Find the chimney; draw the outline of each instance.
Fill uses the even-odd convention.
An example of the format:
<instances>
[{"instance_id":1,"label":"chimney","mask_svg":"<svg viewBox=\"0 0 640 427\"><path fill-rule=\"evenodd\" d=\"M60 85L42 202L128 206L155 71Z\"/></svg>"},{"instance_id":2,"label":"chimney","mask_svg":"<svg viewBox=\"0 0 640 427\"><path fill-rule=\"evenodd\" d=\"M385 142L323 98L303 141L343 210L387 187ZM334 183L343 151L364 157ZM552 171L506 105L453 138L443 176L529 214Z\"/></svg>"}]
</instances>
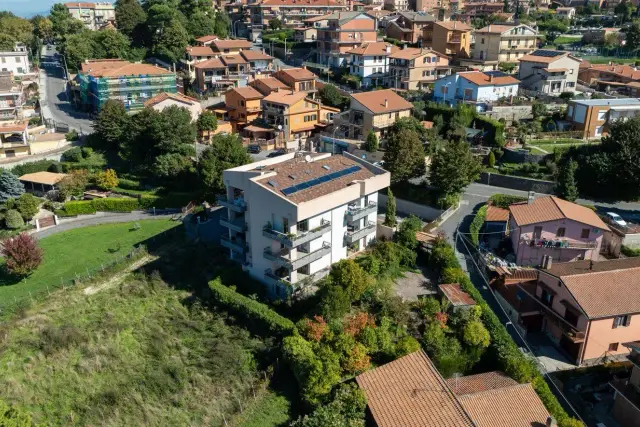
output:
<instances>
[{"instance_id":1,"label":"chimney","mask_svg":"<svg viewBox=\"0 0 640 427\"><path fill-rule=\"evenodd\" d=\"M389 99L385 98L384 103L385 108L388 108L388 100Z\"/></svg>"},{"instance_id":2,"label":"chimney","mask_svg":"<svg viewBox=\"0 0 640 427\"><path fill-rule=\"evenodd\" d=\"M589 270L591 271L593 270L593 266L594 266L593 260L590 260L589 266Z\"/></svg>"},{"instance_id":3,"label":"chimney","mask_svg":"<svg viewBox=\"0 0 640 427\"><path fill-rule=\"evenodd\" d=\"M531 191L529 191L528 194L528 199L527 203L530 204L535 200L535 192Z\"/></svg>"},{"instance_id":4,"label":"chimney","mask_svg":"<svg viewBox=\"0 0 640 427\"><path fill-rule=\"evenodd\" d=\"M548 427L557 427L557 423L554 417L550 416L549 416L546 421L545 426Z\"/></svg>"},{"instance_id":5,"label":"chimney","mask_svg":"<svg viewBox=\"0 0 640 427\"><path fill-rule=\"evenodd\" d=\"M491 24L489 24L488 27L488 32L491 32Z\"/></svg>"},{"instance_id":6,"label":"chimney","mask_svg":"<svg viewBox=\"0 0 640 427\"><path fill-rule=\"evenodd\" d=\"M548 255L544 255L542 258L542 262L541 267L544 269L548 270L552 267L553 261L553 260L552 256Z\"/></svg>"},{"instance_id":7,"label":"chimney","mask_svg":"<svg viewBox=\"0 0 640 427\"><path fill-rule=\"evenodd\" d=\"M385 49L386 53L389 53L387 54L391 53L391 47L390 45L386 45Z\"/></svg>"},{"instance_id":8,"label":"chimney","mask_svg":"<svg viewBox=\"0 0 640 427\"><path fill-rule=\"evenodd\" d=\"M489 82L491 83L493 82L493 78L494 78L492 74L490 74L489 77Z\"/></svg>"}]
</instances>

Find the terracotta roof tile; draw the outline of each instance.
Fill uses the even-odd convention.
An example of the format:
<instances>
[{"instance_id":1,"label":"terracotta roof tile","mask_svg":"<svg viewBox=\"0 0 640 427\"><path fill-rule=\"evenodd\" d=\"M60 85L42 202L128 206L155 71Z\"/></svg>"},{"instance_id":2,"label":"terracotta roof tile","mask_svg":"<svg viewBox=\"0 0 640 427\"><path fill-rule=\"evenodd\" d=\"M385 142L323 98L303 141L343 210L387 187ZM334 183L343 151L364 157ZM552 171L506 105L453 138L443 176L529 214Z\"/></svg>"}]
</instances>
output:
<instances>
[{"instance_id":1,"label":"terracotta roof tile","mask_svg":"<svg viewBox=\"0 0 640 427\"><path fill-rule=\"evenodd\" d=\"M400 49L398 47L386 42L374 42L372 43L365 43L351 50L345 53L365 56L387 56Z\"/></svg>"},{"instance_id":2,"label":"terracotta roof tile","mask_svg":"<svg viewBox=\"0 0 640 427\"><path fill-rule=\"evenodd\" d=\"M82 64L81 68L81 72L88 74L95 77L114 77L140 75L162 75L171 74L171 72L165 69L153 65L147 64L131 63L127 61L110 60L106 61L98 60Z\"/></svg>"},{"instance_id":3,"label":"terracotta roof tile","mask_svg":"<svg viewBox=\"0 0 640 427\"><path fill-rule=\"evenodd\" d=\"M529 427L537 425L544 426L550 414L530 384L517 384L510 387L500 388L477 393L460 396L458 399L477 427Z\"/></svg>"},{"instance_id":4,"label":"terracotta roof tile","mask_svg":"<svg viewBox=\"0 0 640 427\"><path fill-rule=\"evenodd\" d=\"M450 378L446 380L448 385L456 396L460 396L499 388L508 387L519 384L517 382L502 372L496 371L454 378Z\"/></svg>"},{"instance_id":5,"label":"terracotta roof tile","mask_svg":"<svg viewBox=\"0 0 640 427\"><path fill-rule=\"evenodd\" d=\"M249 83L249 86L253 87L259 91L265 96L269 94L277 89L289 89L289 87L283 82L273 77L266 77L268 78L257 79Z\"/></svg>"},{"instance_id":6,"label":"terracotta roof tile","mask_svg":"<svg viewBox=\"0 0 640 427\"><path fill-rule=\"evenodd\" d=\"M515 24L511 25L500 25L492 24L475 31L477 32L475 33L481 33L500 34L512 29L513 29L520 26ZM501 3L500 6L502 6Z\"/></svg>"},{"instance_id":7,"label":"terracotta roof tile","mask_svg":"<svg viewBox=\"0 0 640 427\"><path fill-rule=\"evenodd\" d=\"M423 56L428 54L432 55L436 55L441 57L448 58L447 56L429 48L407 48L396 51L389 57L395 59L401 59L412 60Z\"/></svg>"},{"instance_id":8,"label":"terracotta roof tile","mask_svg":"<svg viewBox=\"0 0 640 427\"><path fill-rule=\"evenodd\" d=\"M597 228L604 230L609 230L609 228L598 216L594 211L586 207L563 200L553 196L537 197L532 203L525 202L513 204L508 207L511 215L518 226L528 225L563 219L569 219Z\"/></svg>"},{"instance_id":9,"label":"terracotta roof tile","mask_svg":"<svg viewBox=\"0 0 640 427\"><path fill-rule=\"evenodd\" d=\"M78 8L95 9L96 6L95 3L81 2L67 2L69 3L64 3L64 6L68 8Z\"/></svg>"},{"instance_id":10,"label":"terracotta roof tile","mask_svg":"<svg viewBox=\"0 0 640 427\"><path fill-rule=\"evenodd\" d=\"M247 61L266 60L272 60L275 59L271 56L259 51L249 50L242 50L241 54Z\"/></svg>"},{"instance_id":11,"label":"terracotta roof tile","mask_svg":"<svg viewBox=\"0 0 640 427\"><path fill-rule=\"evenodd\" d=\"M445 28L449 30L464 31L471 31L472 27L462 22L454 21L443 21L441 22L437 22L433 25L436 25Z\"/></svg>"},{"instance_id":12,"label":"terracotta roof tile","mask_svg":"<svg viewBox=\"0 0 640 427\"><path fill-rule=\"evenodd\" d=\"M543 270L559 277L584 274L591 272L602 272L635 268L640 268L640 257L631 257L604 261L594 262L592 263L588 260L560 263L553 263L551 268Z\"/></svg>"},{"instance_id":13,"label":"terracotta roof tile","mask_svg":"<svg viewBox=\"0 0 640 427\"><path fill-rule=\"evenodd\" d=\"M316 78L316 75L312 72L305 68L289 68L280 70L276 73L275 77L282 75L287 76L295 81L311 80Z\"/></svg>"},{"instance_id":14,"label":"terracotta roof tile","mask_svg":"<svg viewBox=\"0 0 640 427\"><path fill-rule=\"evenodd\" d=\"M160 103L168 99L170 99L187 104L192 105L199 103L197 99L184 95L180 93L171 93L163 92L145 101L144 106L147 107L151 107Z\"/></svg>"},{"instance_id":15,"label":"terracotta roof tile","mask_svg":"<svg viewBox=\"0 0 640 427\"><path fill-rule=\"evenodd\" d=\"M218 39L218 36L214 35L206 35L196 39L195 40L201 43L205 43Z\"/></svg>"},{"instance_id":16,"label":"terracotta roof tile","mask_svg":"<svg viewBox=\"0 0 640 427\"><path fill-rule=\"evenodd\" d=\"M387 89L385 90L378 90L351 94L352 98L375 114L411 109L413 105L398 95L393 90Z\"/></svg>"},{"instance_id":17,"label":"terracotta roof tile","mask_svg":"<svg viewBox=\"0 0 640 427\"><path fill-rule=\"evenodd\" d=\"M509 210L490 205L489 205L487 209L485 221L493 222L497 222L508 221L509 217Z\"/></svg>"},{"instance_id":18,"label":"terracotta roof tile","mask_svg":"<svg viewBox=\"0 0 640 427\"><path fill-rule=\"evenodd\" d=\"M230 92L234 92L244 99L248 100L261 99L264 97L260 92L255 89L251 87L237 87L239 88L234 88L229 91Z\"/></svg>"},{"instance_id":19,"label":"terracotta roof tile","mask_svg":"<svg viewBox=\"0 0 640 427\"><path fill-rule=\"evenodd\" d=\"M290 90L283 90L276 92L274 91L264 98L264 102L270 102L278 104L289 105L287 106L293 105L307 97L307 92L293 92Z\"/></svg>"},{"instance_id":20,"label":"terracotta roof tile","mask_svg":"<svg viewBox=\"0 0 640 427\"><path fill-rule=\"evenodd\" d=\"M231 55L225 55L220 57L220 58L224 64L228 65L243 64L247 64L248 62L239 54L235 54Z\"/></svg>"},{"instance_id":21,"label":"terracotta roof tile","mask_svg":"<svg viewBox=\"0 0 640 427\"><path fill-rule=\"evenodd\" d=\"M475 305L475 301L471 297L469 294L462 290L459 284L455 283L456 284L442 284L438 286L439 289L447 299L451 302L454 307L467 306Z\"/></svg>"},{"instance_id":22,"label":"terracotta roof tile","mask_svg":"<svg viewBox=\"0 0 640 427\"><path fill-rule=\"evenodd\" d=\"M227 67L222 61L220 58L213 58L208 60L200 62L196 64L195 63L195 68L200 69L214 69L225 68Z\"/></svg>"},{"instance_id":23,"label":"terracotta roof tile","mask_svg":"<svg viewBox=\"0 0 640 427\"><path fill-rule=\"evenodd\" d=\"M550 51L544 50L537 50L529 54L523 56L518 59L520 61L540 63L549 64L554 62L557 60L564 58L568 56L573 59L579 62L580 60L570 55L569 52L552 51L549 52L557 52L559 54L556 56L544 56L538 53L543 52L548 52Z\"/></svg>"},{"instance_id":24,"label":"terracotta roof tile","mask_svg":"<svg viewBox=\"0 0 640 427\"><path fill-rule=\"evenodd\" d=\"M478 71L473 71L467 72L458 73L459 76L479 86L504 85L516 85L520 83L519 80L511 76L507 76L495 77L491 78L491 76L485 73Z\"/></svg>"},{"instance_id":25,"label":"terracotta roof tile","mask_svg":"<svg viewBox=\"0 0 640 427\"><path fill-rule=\"evenodd\" d=\"M285 6L308 7L316 7L337 6L341 6L337 1L333 0L263 0L261 4L268 6Z\"/></svg>"},{"instance_id":26,"label":"terracotta roof tile","mask_svg":"<svg viewBox=\"0 0 640 427\"><path fill-rule=\"evenodd\" d=\"M589 68L592 70L610 73L618 76L625 77L629 78L633 80L640 80L640 71L635 70L634 68L628 65L591 65Z\"/></svg>"},{"instance_id":27,"label":"terracotta roof tile","mask_svg":"<svg viewBox=\"0 0 640 427\"><path fill-rule=\"evenodd\" d=\"M366 395L369 409L378 427L422 427L426 426L435 427L446 427L473 426L473 423L451 391L442 377L424 351L420 350L357 376L356 381Z\"/></svg>"},{"instance_id":28,"label":"terracotta roof tile","mask_svg":"<svg viewBox=\"0 0 640 427\"><path fill-rule=\"evenodd\" d=\"M210 43L213 49L214 47L217 51L222 52L226 49L249 49L252 47L252 43L247 40L215 40Z\"/></svg>"},{"instance_id":29,"label":"terracotta roof tile","mask_svg":"<svg viewBox=\"0 0 640 427\"><path fill-rule=\"evenodd\" d=\"M189 55L194 56L214 56L215 54L211 47L209 46L187 46L186 51Z\"/></svg>"}]
</instances>

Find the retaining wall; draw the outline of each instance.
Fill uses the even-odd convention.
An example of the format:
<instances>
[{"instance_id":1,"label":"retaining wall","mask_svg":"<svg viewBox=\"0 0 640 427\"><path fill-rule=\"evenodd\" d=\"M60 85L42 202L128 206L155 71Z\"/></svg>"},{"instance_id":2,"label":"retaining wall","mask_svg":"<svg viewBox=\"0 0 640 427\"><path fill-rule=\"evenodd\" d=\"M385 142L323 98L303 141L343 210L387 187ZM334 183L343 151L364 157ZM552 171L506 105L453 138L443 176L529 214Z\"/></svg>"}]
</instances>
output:
<instances>
[{"instance_id":1,"label":"retaining wall","mask_svg":"<svg viewBox=\"0 0 640 427\"><path fill-rule=\"evenodd\" d=\"M555 182L526 178L522 177L496 174L484 172L480 176L478 182L488 185L524 191L533 191L537 193L549 194L553 194L555 186Z\"/></svg>"},{"instance_id":2,"label":"retaining wall","mask_svg":"<svg viewBox=\"0 0 640 427\"><path fill-rule=\"evenodd\" d=\"M526 150L521 150L510 148L504 148L504 153L503 158L500 160L507 163L538 163L543 160L546 155L544 154L532 154ZM534 143L531 145L535 145Z\"/></svg>"},{"instance_id":3,"label":"retaining wall","mask_svg":"<svg viewBox=\"0 0 640 427\"><path fill-rule=\"evenodd\" d=\"M402 199L396 198L396 213L409 215L412 214L417 216L427 222L437 219L442 214L443 210L424 205L419 204ZM383 212L386 208L387 198L386 194L378 193L379 212Z\"/></svg>"}]
</instances>

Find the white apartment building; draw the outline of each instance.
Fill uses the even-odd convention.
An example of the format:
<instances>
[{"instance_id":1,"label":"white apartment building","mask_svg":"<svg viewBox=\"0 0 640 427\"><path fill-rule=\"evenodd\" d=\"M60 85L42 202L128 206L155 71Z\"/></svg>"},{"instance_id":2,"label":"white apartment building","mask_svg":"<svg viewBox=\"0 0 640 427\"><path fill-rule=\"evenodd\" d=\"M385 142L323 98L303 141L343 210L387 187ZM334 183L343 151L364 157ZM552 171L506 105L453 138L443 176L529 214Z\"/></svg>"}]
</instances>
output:
<instances>
[{"instance_id":1,"label":"white apartment building","mask_svg":"<svg viewBox=\"0 0 640 427\"><path fill-rule=\"evenodd\" d=\"M73 18L77 19L83 22L86 28L93 30L99 30L109 22L113 24L115 21L115 9L113 3L103 2L92 3L88 2L70 2L64 4L67 9Z\"/></svg>"},{"instance_id":2,"label":"white apartment building","mask_svg":"<svg viewBox=\"0 0 640 427\"><path fill-rule=\"evenodd\" d=\"M0 71L7 72L11 72L15 76L22 76L30 73L31 66L30 66L27 49L25 45L21 43L16 43L13 51L0 52Z\"/></svg>"},{"instance_id":3,"label":"white apartment building","mask_svg":"<svg viewBox=\"0 0 640 427\"><path fill-rule=\"evenodd\" d=\"M273 296L285 297L306 284L317 280L328 274L331 265L352 253L362 250L376 238L377 193L390 185L390 173L348 153L333 155L326 153L291 153L281 156L226 170L223 177L227 192L225 196L218 198L218 203L227 208L227 214L220 219L220 224L229 230L223 233L221 244L229 250L230 258L239 262L252 276L266 285Z\"/></svg>"},{"instance_id":4,"label":"white apartment building","mask_svg":"<svg viewBox=\"0 0 640 427\"><path fill-rule=\"evenodd\" d=\"M383 85L386 81L389 71L390 55L400 49L398 47L386 42L374 42L372 43L364 43L346 53L351 55L350 68L350 74L359 76L363 87Z\"/></svg>"}]
</instances>

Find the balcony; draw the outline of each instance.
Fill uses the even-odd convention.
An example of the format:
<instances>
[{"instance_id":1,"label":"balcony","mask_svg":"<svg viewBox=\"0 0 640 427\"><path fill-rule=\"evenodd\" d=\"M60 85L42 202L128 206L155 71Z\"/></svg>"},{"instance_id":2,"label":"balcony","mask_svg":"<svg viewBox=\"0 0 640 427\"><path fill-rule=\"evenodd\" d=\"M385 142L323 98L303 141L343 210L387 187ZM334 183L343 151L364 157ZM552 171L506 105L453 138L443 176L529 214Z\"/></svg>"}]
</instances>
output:
<instances>
[{"instance_id":1,"label":"balcony","mask_svg":"<svg viewBox=\"0 0 640 427\"><path fill-rule=\"evenodd\" d=\"M447 41L447 43L456 44L460 44L461 42L461 38L457 38L453 37Z\"/></svg>"},{"instance_id":2,"label":"balcony","mask_svg":"<svg viewBox=\"0 0 640 427\"><path fill-rule=\"evenodd\" d=\"M565 330L564 332L563 330L563 335L573 343L576 344L583 343L585 340L585 333L583 332L579 332L571 330Z\"/></svg>"},{"instance_id":3,"label":"balcony","mask_svg":"<svg viewBox=\"0 0 640 427\"><path fill-rule=\"evenodd\" d=\"M546 80L566 80L567 78L567 76L563 74L561 75L545 75L542 77Z\"/></svg>"},{"instance_id":4,"label":"balcony","mask_svg":"<svg viewBox=\"0 0 640 427\"><path fill-rule=\"evenodd\" d=\"M362 218L372 213L377 213L377 204L374 202L369 202L366 206L362 207L358 206L348 206L346 214L347 220L348 222L352 222Z\"/></svg>"},{"instance_id":5,"label":"balcony","mask_svg":"<svg viewBox=\"0 0 640 427\"><path fill-rule=\"evenodd\" d=\"M247 107L246 110L247 113L254 113L262 111L262 108L260 107Z\"/></svg>"},{"instance_id":6,"label":"balcony","mask_svg":"<svg viewBox=\"0 0 640 427\"><path fill-rule=\"evenodd\" d=\"M323 242L323 246L319 249L309 253L299 252L297 259L291 259L291 253L287 250L285 251L275 252L269 247L265 248L263 254L266 259L273 261L278 265L286 268L290 270L296 270L331 253L331 245L327 242Z\"/></svg>"},{"instance_id":7,"label":"balcony","mask_svg":"<svg viewBox=\"0 0 640 427\"><path fill-rule=\"evenodd\" d=\"M242 198L239 198L232 200L227 199L227 197L223 195L218 195L220 196L216 196L216 202L220 205L232 210L233 212L241 213L245 212L247 207L246 204Z\"/></svg>"},{"instance_id":8,"label":"balcony","mask_svg":"<svg viewBox=\"0 0 640 427\"><path fill-rule=\"evenodd\" d=\"M542 239L529 239L523 238L520 242L530 246L537 246L542 248L555 249L585 249L583 250L593 249L597 248L597 242L595 241L587 242L570 239L564 239L564 238L552 240Z\"/></svg>"},{"instance_id":9,"label":"balcony","mask_svg":"<svg viewBox=\"0 0 640 427\"><path fill-rule=\"evenodd\" d=\"M289 234L283 233L266 226L263 229L263 236L280 242L289 248L293 248L313 240L320 237L329 230L331 229L331 221L322 220L320 226L308 231L295 234Z\"/></svg>"},{"instance_id":10,"label":"balcony","mask_svg":"<svg viewBox=\"0 0 640 427\"><path fill-rule=\"evenodd\" d=\"M266 269L265 272L265 278L268 283L278 286L279 285L287 287L292 287L292 283L289 281L287 277L281 277L275 274L272 270L273 269Z\"/></svg>"},{"instance_id":11,"label":"balcony","mask_svg":"<svg viewBox=\"0 0 640 427\"><path fill-rule=\"evenodd\" d=\"M236 252L243 254L247 251L247 245L245 241L241 239L236 238L232 238L227 235L222 234L221 239L221 245Z\"/></svg>"},{"instance_id":12,"label":"balcony","mask_svg":"<svg viewBox=\"0 0 640 427\"><path fill-rule=\"evenodd\" d=\"M372 221L368 221L367 225L361 229L355 230L351 232L347 232L346 236L346 240L348 244L353 244L351 243L357 242L364 237L370 235L376 231L376 223Z\"/></svg>"},{"instance_id":13,"label":"balcony","mask_svg":"<svg viewBox=\"0 0 640 427\"><path fill-rule=\"evenodd\" d=\"M220 217L220 225L227 228L240 233L246 232L247 228L244 218L244 216L237 218L232 221L226 216L224 215Z\"/></svg>"}]
</instances>

